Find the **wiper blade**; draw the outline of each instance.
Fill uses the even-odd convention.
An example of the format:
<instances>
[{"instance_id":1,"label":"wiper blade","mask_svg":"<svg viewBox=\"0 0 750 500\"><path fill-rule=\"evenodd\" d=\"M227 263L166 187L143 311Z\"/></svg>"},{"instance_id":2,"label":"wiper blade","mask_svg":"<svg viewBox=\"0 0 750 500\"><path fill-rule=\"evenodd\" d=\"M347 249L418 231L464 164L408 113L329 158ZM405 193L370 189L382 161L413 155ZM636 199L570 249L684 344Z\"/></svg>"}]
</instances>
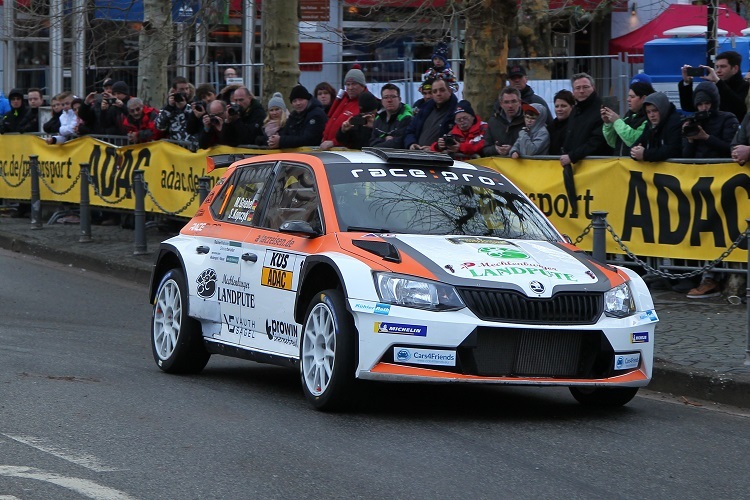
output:
<instances>
[{"instance_id":1,"label":"wiper blade","mask_svg":"<svg viewBox=\"0 0 750 500\"><path fill-rule=\"evenodd\" d=\"M348 232L359 232L382 233L391 233L392 231L388 229L380 228L376 228L360 226L348 226L347 229Z\"/></svg>"}]
</instances>

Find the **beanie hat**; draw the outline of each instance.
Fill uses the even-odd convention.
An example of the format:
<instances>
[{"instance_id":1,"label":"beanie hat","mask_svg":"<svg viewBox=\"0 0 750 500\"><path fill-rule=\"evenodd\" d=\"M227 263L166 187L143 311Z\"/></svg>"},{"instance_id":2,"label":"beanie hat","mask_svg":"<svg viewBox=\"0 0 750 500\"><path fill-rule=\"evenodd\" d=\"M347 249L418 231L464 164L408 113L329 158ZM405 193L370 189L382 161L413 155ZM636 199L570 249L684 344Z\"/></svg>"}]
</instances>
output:
<instances>
[{"instance_id":1,"label":"beanie hat","mask_svg":"<svg viewBox=\"0 0 750 500\"><path fill-rule=\"evenodd\" d=\"M311 100L312 96L307 89L302 84L297 85L291 90L289 98L290 101L294 101L296 99L300 99Z\"/></svg>"},{"instance_id":2,"label":"beanie hat","mask_svg":"<svg viewBox=\"0 0 750 500\"><path fill-rule=\"evenodd\" d=\"M13 88L7 97L10 101L13 97L19 97L23 100L23 91L20 89Z\"/></svg>"},{"instance_id":3,"label":"beanie hat","mask_svg":"<svg viewBox=\"0 0 750 500\"><path fill-rule=\"evenodd\" d=\"M454 114L454 116L459 113L465 112L475 117L477 117L472 107L470 102L466 100L460 100L457 104Z\"/></svg>"},{"instance_id":4,"label":"beanie hat","mask_svg":"<svg viewBox=\"0 0 750 500\"><path fill-rule=\"evenodd\" d=\"M103 87L110 87L114 84L114 80L111 78L107 78L103 81L102 86Z\"/></svg>"},{"instance_id":5,"label":"beanie hat","mask_svg":"<svg viewBox=\"0 0 750 500\"><path fill-rule=\"evenodd\" d=\"M363 92L358 98L360 113L367 113L380 110L380 101L372 93L368 91L369 92Z\"/></svg>"},{"instance_id":6,"label":"beanie hat","mask_svg":"<svg viewBox=\"0 0 750 500\"><path fill-rule=\"evenodd\" d=\"M694 94L694 104L697 105L701 103L705 103L708 102L712 103L713 101L709 93L704 90L697 90Z\"/></svg>"},{"instance_id":7,"label":"beanie hat","mask_svg":"<svg viewBox=\"0 0 750 500\"><path fill-rule=\"evenodd\" d=\"M638 82L646 83L650 85L652 85L652 80L650 76L648 74L644 73L639 73L635 75L634 75L630 83L632 84Z\"/></svg>"},{"instance_id":8,"label":"beanie hat","mask_svg":"<svg viewBox=\"0 0 750 500\"><path fill-rule=\"evenodd\" d=\"M285 110L287 109L281 93L276 92L268 102L268 109L276 107Z\"/></svg>"},{"instance_id":9,"label":"beanie hat","mask_svg":"<svg viewBox=\"0 0 750 500\"><path fill-rule=\"evenodd\" d=\"M432 59L437 58L441 59L445 63L447 64L448 48L446 44L441 42L436 45L434 52L432 55Z\"/></svg>"},{"instance_id":10,"label":"beanie hat","mask_svg":"<svg viewBox=\"0 0 750 500\"><path fill-rule=\"evenodd\" d=\"M344 82L350 81L350 80L363 86L366 86L366 81L364 73L359 69L353 68L346 73Z\"/></svg>"},{"instance_id":11,"label":"beanie hat","mask_svg":"<svg viewBox=\"0 0 750 500\"><path fill-rule=\"evenodd\" d=\"M113 84L112 89L112 93L122 93L128 95L129 95L129 88L127 84L123 81L118 81Z\"/></svg>"}]
</instances>

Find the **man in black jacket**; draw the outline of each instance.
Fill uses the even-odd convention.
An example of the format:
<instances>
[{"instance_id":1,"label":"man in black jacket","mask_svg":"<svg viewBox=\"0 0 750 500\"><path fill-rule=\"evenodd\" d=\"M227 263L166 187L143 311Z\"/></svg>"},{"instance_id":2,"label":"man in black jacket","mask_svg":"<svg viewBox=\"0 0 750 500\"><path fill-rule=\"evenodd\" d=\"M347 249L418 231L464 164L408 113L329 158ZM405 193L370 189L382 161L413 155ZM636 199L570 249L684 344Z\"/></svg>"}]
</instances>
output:
<instances>
[{"instance_id":1,"label":"man in black jacket","mask_svg":"<svg viewBox=\"0 0 750 500\"><path fill-rule=\"evenodd\" d=\"M747 112L745 101L750 87L750 83L744 80L740 68L742 56L734 51L725 51L716 56L715 69L708 66L700 66L707 74L701 78L705 80L716 84L720 98L720 110L733 113L741 122ZM680 105L683 111L692 112L696 111L693 95L693 77L687 74L691 65L683 65L682 70L682 80L678 84L680 100Z\"/></svg>"},{"instance_id":2,"label":"man in black jacket","mask_svg":"<svg viewBox=\"0 0 750 500\"><path fill-rule=\"evenodd\" d=\"M400 149L404 147L404 138L407 127L411 121L413 116L412 110L410 106L401 102L400 89L394 84L388 83L381 88L381 99L383 110L379 112L374 120L372 134L368 145L389 148L395 148Z\"/></svg>"},{"instance_id":3,"label":"man in black jacket","mask_svg":"<svg viewBox=\"0 0 750 500\"><path fill-rule=\"evenodd\" d=\"M269 147L275 149L294 148L304 146L316 146L321 143L323 132L328 118L321 103L311 95L304 85L297 85L292 90L289 97L293 110L290 114L285 125L276 134L269 137L268 142Z\"/></svg>"},{"instance_id":4,"label":"man in black jacket","mask_svg":"<svg viewBox=\"0 0 750 500\"><path fill-rule=\"evenodd\" d=\"M681 152L681 123L680 116L666 94L662 92L655 92L647 97L644 102L648 122L641 137L631 149L631 156L634 160L656 162L665 161L669 158L674 158L679 156Z\"/></svg>"},{"instance_id":5,"label":"man in black jacket","mask_svg":"<svg viewBox=\"0 0 750 500\"><path fill-rule=\"evenodd\" d=\"M596 155L608 155L611 151L604 138L602 130L603 122L601 116L601 110L602 102L596 91L593 78L585 73L577 73L571 79L576 104L571 114L566 138L563 145L564 153L560 159L561 165L564 167L578 162L586 157Z\"/></svg>"},{"instance_id":6,"label":"man in black jacket","mask_svg":"<svg viewBox=\"0 0 750 500\"><path fill-rule=\"evenodd\" d=\"M266 116L266 113L262 105L246 87L239 87L233 92L232 99L236 106L230 106L227 110L228 119L225 125L224 136L228 139L228 144L233 146L250 144L254 145L259 137L263 135L263 122Z\"/></svg>"},{"instance_id":7,"label":"man in black jacket","mask_svg":"<svg viewBox=\"0 0 750 500\"><path fill-rule=\"evenodd\" d=\"M729 158L731 154L730 145L739 126L739 122L733 113L720 111L720 99L717 86L710 82L700 82L694 90L694 102L697 112L691 119L684 121L683 126L682 156L686 158Z\"/></svg>"},{"instance_id":8,"label":"man in black jacket","mask_svg":"<svg viewBox=\"0 0 750 500\"><path fill-rule=\"evenodd\" d=\"M525 125L522 108L521 92L516 88L509 86L502 89L494 106L493 114L488 121L488 130L484 137L485 145L482 151L482 156L510 156L510 150L517 139L520 131Z\"/></svg>"}]
</instances>

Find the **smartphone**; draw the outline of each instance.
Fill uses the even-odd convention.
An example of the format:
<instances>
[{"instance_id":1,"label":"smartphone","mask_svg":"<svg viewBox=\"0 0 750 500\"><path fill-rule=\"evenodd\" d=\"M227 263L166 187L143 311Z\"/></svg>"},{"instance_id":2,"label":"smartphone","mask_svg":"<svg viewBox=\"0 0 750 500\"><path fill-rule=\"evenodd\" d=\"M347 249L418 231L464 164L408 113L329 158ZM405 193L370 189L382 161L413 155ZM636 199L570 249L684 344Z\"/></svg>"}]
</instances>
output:
<instances>
[{"instance_id":1,"label":"smartphone","mask_svg":"<svg viewBox=\"0 0 750 500\"><path fill-rule=\"evenodd\" d=\"M700 67L691 67L686 69L687 76L694 77L702 77L706 75L706 71L704 68Z\"/></svg>"},{"instance_id":2,"label":"smartphone","mask_svg":"<svg viewBox=\"0 0 750 500\"><path fill-rule=\"evenodd\" d=\"M602 98L602 106L610 109L616 112L619 112L619 99L615 96L606 96Z\"/></svg>"},{"instance_id":3,"label":"smartphone","mask_svg":"<svg viewBox=\"0 0 750 500\"><path fill-rule=\"evenodd\" d=\"M363 115L359 114L361 115L356 115L350 118L350 124L354 126L362 126L366 124L366 119Z\"/></svg>"}]
</instances>

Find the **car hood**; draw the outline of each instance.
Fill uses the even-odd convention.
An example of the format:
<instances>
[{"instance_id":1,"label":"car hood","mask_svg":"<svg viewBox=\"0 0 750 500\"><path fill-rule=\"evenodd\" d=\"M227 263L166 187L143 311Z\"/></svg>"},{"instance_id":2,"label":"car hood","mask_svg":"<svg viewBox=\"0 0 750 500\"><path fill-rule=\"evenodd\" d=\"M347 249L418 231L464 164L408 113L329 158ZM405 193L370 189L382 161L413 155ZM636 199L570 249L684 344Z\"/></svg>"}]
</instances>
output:
<instances>
[{"instance_id":1,"label":"car hood","mask_svg":"<svg viewBox=\"0 0 750 500\"><path fill-rule=\"evenodd\" d=\"M409 235L379 235L384 240L394 246L404 258L397 271L420 276L432 275L441 281L458 286L516 289L531 297L548 297L557 291L604 291L627 280L614 268L594 262L588 255L574 247L552 242L533 240L518 240L489 237Z\"/></svg>"}]
</instances>

